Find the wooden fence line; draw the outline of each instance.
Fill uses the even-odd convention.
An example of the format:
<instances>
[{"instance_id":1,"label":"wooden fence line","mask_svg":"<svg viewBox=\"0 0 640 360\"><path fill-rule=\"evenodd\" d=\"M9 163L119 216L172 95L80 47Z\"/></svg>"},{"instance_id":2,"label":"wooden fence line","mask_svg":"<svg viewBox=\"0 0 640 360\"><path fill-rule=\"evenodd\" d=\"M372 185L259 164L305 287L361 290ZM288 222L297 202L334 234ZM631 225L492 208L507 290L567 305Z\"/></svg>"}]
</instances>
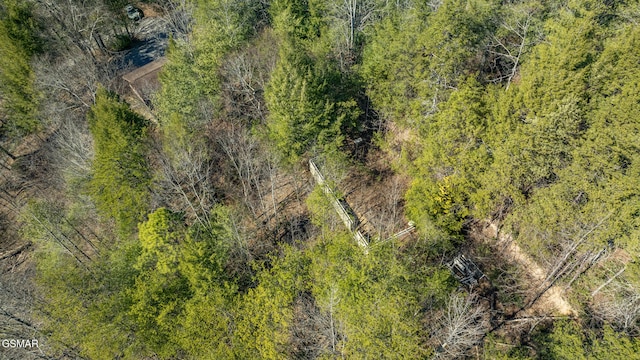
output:
<instances>
[{"instance_id":1,"label":"wooden fence line","mask_svg":"<svg viewBox=\"0 0 640 360\"><path fill-rule=\"evenodd\" d=\"M309 161L310 171L315 180L322 188L324 192L329 198L334 208L347 228L352 234L357 243L362 247L367 248L369 244L365 236L357 228L359 224L359 220L353 211L344 203L338 199L334 192L326 182L324 177L314 162L310 159Z\"/></svg>"}]
</instances>

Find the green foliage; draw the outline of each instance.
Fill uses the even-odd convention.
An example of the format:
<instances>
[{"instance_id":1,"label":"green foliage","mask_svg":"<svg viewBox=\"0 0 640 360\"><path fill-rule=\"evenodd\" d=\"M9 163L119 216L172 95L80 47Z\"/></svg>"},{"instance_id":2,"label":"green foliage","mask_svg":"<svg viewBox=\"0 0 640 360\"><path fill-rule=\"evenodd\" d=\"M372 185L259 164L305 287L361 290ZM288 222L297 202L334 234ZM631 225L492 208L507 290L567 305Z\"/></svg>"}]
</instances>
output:
<instances>
[{"instance_id":1,"label":"green foliage","mask_svg":"<svg viewBox=\"0 0 640 360\"><path fill-rule=\"evenodd\" d=\"M198 359L232 359L234 350L230 345L233 341L232 327L234 314L230 302L235 288L221 287L212 289L211 293L197 294L184 304L184 314L179 320L182 325L173 336L181 350L191 358Z\"/></svg>"},{"instance_id":2,"label":"green foliage","mask_svg":"<svg viewBox=\"0 0 640 360\"><path fill-rule=\"evenodd\" d=\"M358 92L361 86L356 76L339 67L329 23L329 8L335 5L320 1L279 0L271 4L269 11L273 20L274 31L279 38L279 58L265 91L265 101L269 111L267 123L268 136L282 155L285 163L293 164L306 152L323 153L336 153L347 135L361 130L357 123L363 113L359 106L361 96Z\"/></svg>"},{"instance_id":3,"label":"green foliage","mask_svg":"<svg viewBox=\"0 0 640 360\"><path fill-rule=\"evenodd\" d=\"M310 193L305 202L308 209L311 214L311 221L317 226L322 228L330 223L330 219L334 218L335 212L328 196L324 192L321 186L316 186L312 192Z\"/></svg>"},{"instance_id":4,"label":"green foliage","mask_svg":"<svg viewBox=\"0 0 640 360\"><path fill-rule=\"evenodd\" d=\"M237 358L244 359L285 359L290 335L290 326L293 320L293 313L292 304L297 294L303 291L308 269L308 258L298 250L285 246L281 257L272 259L271 267L261 269L256 278L258 285L247 293L240 304L238 309L239 317L236 327L236 342L234 346Z\"/></svg>"},{"instance_id":5,"label":"green foliage","mask_svg":"<svg viewBox=\"0 0 640 360\"><path fill-rule=\"evenodd\" d=\"M396 258L395 247L388 245L373 247L366 256L350 235L345 233L337 235L316 247L310 255L312 262L311 266L312 292L323 312L334 321L336 336L339 340L335 346L335 353L348 358L373 358L394 359L421 358L429 352L420 345L420 316L417 310L424 298L438 298L446 292L447 284L437 275L424 278L422 272L412 272Z\"/></svg>"},{"instance_id":6,"label":"green foliage","mask_svg":"<svg viewBox=\"0 0 640 360\"><path fill-rule=\"evenodd\" d=\"M142 220L148 209L150 177L146 154L148 148L147 137L146 121L132 111L114 95L101 88L96 95L96 103L91 109L88 115L90 130L93 136L95 156L92 166L93 174L90 184L90 191L99 211L103 214L116 220L119 230L124 234L130 233L138 222Z\"/></svg>"},{"instance_id":7,"label":"green foliage","mask_svg":"<svg viewBox=\"0 0 640 360\"><path fill-rule=\"evenodd\" d=\"M112 50L117 52L125 50L130 47L132 43L132 39L131 36L124 34L118 34L120 35L116 35L111 46Z\"/></svg>"},{"instance_id":8,"label":"green foliage","mask_svg":"<svg viewBox=\"0 0 640 360\"><path fill-rule=\"evenodd\" d=\"M270 82L265 94L267 105L270 111L269 134L277 149L292 163L310 147L318 135L327 134L323 138L338 141L342 140L334 137L339 133L339 123L330 123L330 116L333 109L333 104L327 102L316 92L317 88L317 78L310 74L305 74L308 70L304 68L299 69L285 56L281 55L278 65L274 71Z\"/></svg>"},{"instance_id":9,"label":"green foliage","mask_svg":"<svg viewBox=\"0 0 640 360\"><path fill-rule=\"evenodd\" d=\"M160 209L149 215L148 221L139 225L139 238L142 250L141 254L138 258L135 267L140 273L132 290L131 296L133 303L129 311L130 315L137 326L136 331L137 337L153 352L165 357L173 356L177 347L172 338L179 315L183 312L184 300L192 296L188 282L180 273L178 269L180 246L186 235L186 231L179 214L174 214L165 209Z\"/></svg>"},{"instance_id":10,"label":"green foliage","mask_svg":"<svg viewBox=\"0 0 640 360\"><path fill-rule=\"evenodd\" d=\"M232 277L225 268L228 260L228 254L232 246L230 240L231 232L228 209L218 205L211 212L209 218L210 223L205 226L195 225L190 228L185 241L180 244L180 262L177 267L178 271L186 280L193 296L185 302L183 312L176 323L170 324L177 333L173 336L180 348L195 358L208 358L212 359L229 358L232 351L230 344L233 340L232 327L234 314L233 309L237 288L235 282L239 280Z\"/></svg>"},{"instance_id":11,"label":"green foliage","mask_svg":"<svg viewBox=\"0 0 640 360\"><path fill-rule=\"evenodd\" d=\"M177 213L173 213L166 209L162 208L150 214L147 221L139 225L139 240L142 246L143 252L138 260L137 269L155 269L161 275L169 274L171 271L175 271L178 263L178 256L179 246L183 241L186 234L186 228L181 222L181 215Z\"/></svg>"},{"instance_id":12,"label":"green foliage","mask_svg":"<svg viewBox=\"0 0 640 360\"><path fill-rule=\"evenodd\" d=\"M590 353L588 354L590 359L603 359L607 358L612 359L630 359L640 353L640 341L636 338L629 337L623 334L616 333L611 327L606 326L603 331L602 337L591 336L595 339L591 339L593 343Z\"/></svg>"},{"instance_id":13,"label":"green foliage","mask_svg":"<svg viewBox=\"0 0 640 360\"><path fill-rule=\"evenodd\" d=\"M58 247L45 244L39 244L37 276L38 283L46 294L44 325L43 330L51 335L55 343L78 349L81 355L93 359L112 359L125 354L136 354L135 347L131 345L129 340L131 324L127 316L127 310L132 302L127 290L132 286L137 272L133 266L139 250L137 244L130 242L112 246L111 252L90 263L90 271L83 267L79 267L77 262Z\"/></svg>"},{"instance_id":14,"label":"green foliage","mask_svg":"<svg viewBox=\"0 0 640 360\"><path fill-rule=\"evenodd\" d=\"M372 40L364 47L363 62L360 72L367 84L367 90L376 107L393 120L404 126L413 126L437 111L437 106L465 74L472 74L481 67L476 58L482 50L491 30L495 27L494 5L486 1L464 1L453 0L442 2L435 12L428 12L425 20L425 11L417 7L395 13L374 26Z\"/></svg>"},{"instance_id":15,"label":"green foliage","mask_svg":"<svg viewBox=\"0 0 640 360\"><path fill-rule=\"evenodd\" d=\"M546 347L542 353L542 357L557 359L561 360L578 359L586 360L584 343L586 339L583 334L579 325L572 321L557 321L554 325L553 330L549 335L546 343Z\"/></svg>"},{"instance_id":16,"label":"green foliage","mask_svg":"<svg viewBox=\"0 0 640 360\"><path fill-rule=\"evenodd\" d=\"M341 145L344 138L343 129L348 129L354 126L360 112L355 100L345 97L341 84L342 80L336 70L324 63L314 63L291 44L281 44L280 57L265 93L265 99L270 112L267 126L269 135L275 146L283 155L286 162L295 163L301 155L313 148L326 152L333 152Z\"/></svg>"},{"instance_id":17,"label":"green foliage","mask_svg":"<svg viewBox=\"0 0 640 360\"><path fill-rule=\"evenodd\" d=\"M269 7L269 12L272 18L273 26L284 38L301 40L307 42L316 41L321 35L326 26L324 15L326 4L325 2L314 0L309 1L293 0L277 0L272 2Z\"/></svg>"},{"instance_id":18,"label":"green foliage","mask_svg":"<svg viewBox=\"0 0 640 360\"><path fill-rule=\"evenodd\" d=\"M487 194L485 199L495 199L499 202L506 200L519 206L536 188L547 186L557 180L559 170L569 165L572 160L571 152L578 145L585 128L586 102L589 96L587 82L597 43L594 21L590 16L579 17L571 15L570 11L560 11L557 18L546 21L547 41L533 47L527 61L522 63L519 82L504 94L496 96L492 117L498 131L487 139L487 145L492 149L494 160L490 170L483 175L483 188Z\"/></svg>"},{"instance_id":19,"label":"green foliage","mask_svg":"<svg viewBox=\"0 0 640 360\"><path fill-rule=\"evenodd\" d=\"M225 345L228 334L223 330L227 328L229 320L227 313L234 287L223 273L229 234L226 223L228 215L223 208L217 208L212 215L212 223L207 232L201 233L202 229L186 229L181 215L162 208L150 214L147 222L140 224L139 235L142 251L134 267L140 271L131 294L133 302L129 312L136 326L136 333L143 344L153 352L165 357L174 356L181 347L197 353L208 351L215 353L224 353L228 350ZM217 346L210 349L200 349L191 337L200 338L206 334L218 339ZM206 306L211 306L220 311L206 314L199 313Z\"/></svg>"},{"instance_id":20,"label":"green foliage","mask_svg":"<svg viewBox=\"0 0 640 360\"><path fill-rule=\"evenodd\" d=\"M40 27L33 15L33 6L31 3L17 0L3 0L0 4L0 12L4 29L8 37L16 43L25 53L29 57L41 51L43 45L38 35Z\"/></svg>"},{"instance_id":21,"label":"green foliage","mask_svg":"<svg viewBox=\"0 0 640 360\"><path fill-rule=\"evenodd\" d=\"M638 133L635 118L637 66L637 29L622 25L609 34L596 26L603 9L598 6L572 3L568 8L543 11L557 11L544 23L546 41L532 47L522 62L520 70L510 87L490 86L458 77L456 90L449 92L448 99L437 104L437 111L421 122L417 132L422 148L411 172L412 184L407 194L407 213L421 228L433 223L455 234L469 216L485 217L503 217L510 212L507 222L530 251L540 256L549 256L559 242L579 238L596 224L605 221L596 231L591 232L584 246L600 248L610 239L632 251L638 248L638 199L632 189L637 187L637 147L633 135ZM375 37L370 45L372 61L364 60L363 75L372 83L396 74L419 71L417 66L431 66L427 62L399 52L393 57L384 58L385 50L393 51L392 37L379 39ZM420 99L417 85L407 95L404 91L384 93L399 84L419 84L408 76L380 88L371 87L370 92L374 102L380 96L379 108L394 114L397 121L415 113L405 99ZM388 34L414 23L414 33L423 23L416 16L403 23L388 19L379 24ZM403 62L403 72L389 73L395 58ZM607 34L613 37L602 44L601 38ZM427 18L434 20L442 8ZM412 49L409 43L398 51ZM451 52L457 53L455 39Z\"/></svg>"},{"instance_id":22,"label":"green foliage","mask_svg":"<svg viewBox=\"0 0 640 360\"><path fill-rule=\"evenodd\" d=\"M195 24L192 32L193 56L193 69L197 75L201 91L211 99L215 99L220 85L218 70L225 55L230 51L244 42L252 32L260 5L258 1L240 1L226 0L204 1L196 1L196 6L194 14Z\"/></svg>"},{"instance_id":23,"label":"green foliage","mask_svg":"<svg viewBox=\"0 0 640 360\"><path fill-rule=\"evenodd\" d=\"M160 91L154 100L154 103L160 116L162 128L169 133L175 134L180 137L186 130L195 124L191 122L197 119L198 106L204 94L203 85L199 82L199 78L194 69L194 61L192 56L186 47L178 44L175 40L170 39L167 53L167 62L163 68L159 75L159 80L162 86Z\"/></svg>"},{"instance_id":24,"label":"green foliage","mask_svg":"<svg viewBox=\"0 0 640 360\"><path fill-rule=\"evenodd\" d=\"M40 50L41 46L36 34L37 26L32 14L32 9L30 3L13 0L7 0L0 4L0 62L2 66L0 70L0 108L3 124L0 132L13 136L23 136L39 130L41 125L37 118L38 100L38 95L34 87L35 78L30 63L31 57Z\"/></svg>"},{"instance_id":25,"label":"green foliage","mask_svg":"<svg viewBox=\"0 0 640 360\"><path fill-rule=\"evenodd\" d=\"M640 345L636 338L631 338L623 334L616 333L607 325L600 334L594 331L588 331L584 334L579 325L574 322L568 321L556 321L550 334L544 334L541 342L543 346L540 355L543 358L562 359L616 359L633 358L639 349Z\"/></svg>"},{"instance_id":26,"label":"green foliage","mask_svg":"<svg viewBox=\"0 0 640 360\"><path fill-rule=\"evenodd\" d=\"M237 289L225 271L229 242L228 211L218 206L211 214L211 224L204 229L197 227L187 228L181 215L162 208L150 214L148 221L140 224L139 241L120 241L105 249L91 261L80 267L67 252L49 242L43 242L38 253L38 281L47 292L47 304L46 329L55 329L54 339L78 348L81 354L90 358L101 359L125 358L133 359L154 355L164 358L171 358L184 353L195 358L230 358L232 306Z\"/></svg>"},{"instance_id":27,"label":"green foliage","mask_svg":"<svg viewBox=\"0 0 640 360\"><path fill-rule=\"evenodd\" d=\"M558 107L568 98L575 97L580 106L584 105L583 101L587 94L587 80L598 43L597 26L594 19L590 16L579 17L572 14L571 10L559 11L558 17L547 21L546 25L547 41L538 45L533 49L528 61L523 64L521 70L522 78L517 96L522 102L522 115L531 119L544 116Z\"/></svg>"},{"instance_id":28,"label":"green foliage","mask_svg":"<svg viewBox=\"0 0 640 360\"><path fill-rule=\"evenodd\" d=\"M631 64L636 63L640 57L633 45L637 41L638 31L627 28L620 31L619 36L606 43L601 55L593 64L593 93L588 112L580 108L579 100L570 94L556 112L525 126L532 126L533 133L525 135L526 143L520 141L516 146L521 150L511 150L511 158L515 153L522 157L520 161L522 172L512 171L510 177L520 173L521 184L528 184L523 191L531 191L533 186L549 185L531 196L528 206L514 213L511 222L518 223L523 243L529 244L536 254L540 252L543 242L553 242L573 234L579 238L579 234L604 221L600 228L589 236L588 246L601 248L610 240L635 252L640 245L639 236L638 198L635 191L640 185L638 181L640 155L636 146L637 140L633 135L640 131L636 122L638 97L635 91L640 74Z\"/></svg>"},{"instance_id":29,"label":"green foliage","mask_svg":"<svg viewBox=\"0 0 640 360\"><path fill-rule=\"evenodd\" d=\"M488 150L483 141L486 130L486 117L487 111L481 87L474 79L468 79L457 91L453 92L448 101L441 105L441 109L429 124L424 126L423 154L415 161L414 180L407 194L407 214L419 224L423 223L425 218L429 217L438 225L454 233L461 230L463 222L472 210L470 200L480 186L477 174L483 172L488 166L490 158Z\"/></svg>"},{"instance_id":30,"label":"green foliage","mask_svg":"<svg viewBox=\"0 0 640 360\"><path fill-rule=\"evenodd\" d=\"M416 85L419 74L418 63L413 60L418 56L419 47L416 43L418 33L422 31L424 25L411 13L387 17L374 27L370 42L365 47L363 51L363 61L359 72L367 85L367 94L372 99L378 110L390 117L399 120L407 117L410 110L409 104L416 96Z\"/></svg>"},{"instance_id":31,"label":"green foliage","mask_svg":"<svg viewBox=\"0 0 640 360\"><path fill-rule=\"evenodd\" d=\"M477 0L472 1L462 0L444 0L442 4L428 19L428 27L422 37L425 48L424 56L431 59L426 67L436 84L445 88L456 84L461 74L469 73L478 65L473 63L473 58L482 47L487 37L497 24L493 16L497 8L491 1Z\"/></svg>"},{"instance_id":32,"label":"green foliage","mask_svg":"<svg viewBox=\"0 0 640 360\"><path fill-rule=\"evenodd\" d=\"M640 199L638 195L640 168L640 152L636 135L640 132L640 125L636 119L639 114L637 105L640 100L637 89L640 84L640 72L635 64L640 60L640 53L636 46L640 41L640 32L634 27L626 27L619 32L616 37L607 43L602 55L594 66L594 86L600 89L592 102L598 107L592 112L590 126L585 135L586 140L575 151L573 155L576 160L573 167L566 170L565 179L587 194L589 201L585 206L585 211L593 213L598 204L604 204L607 210L613 212L612 220L606 236L628 246L632 252L640 250Z\"/></svg>"}]
</instances>

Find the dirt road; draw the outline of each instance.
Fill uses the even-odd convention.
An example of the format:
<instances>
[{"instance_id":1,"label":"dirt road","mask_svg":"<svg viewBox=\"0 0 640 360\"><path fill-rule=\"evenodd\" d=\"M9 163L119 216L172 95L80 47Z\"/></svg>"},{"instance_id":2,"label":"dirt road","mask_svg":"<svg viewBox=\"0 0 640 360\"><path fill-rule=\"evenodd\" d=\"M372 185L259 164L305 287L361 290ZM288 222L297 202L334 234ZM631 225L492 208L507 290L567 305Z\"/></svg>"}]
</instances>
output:
<instances>
[{"instance_id":1,"label":"dirt road","mask_svg":"<svg viewBox=\"0 0 640 360\"><path fill-rule=\"evenodd\" d=\"M546 273L529 255L524 252L512 238L510 234L500 233L495 223L491 223L483 229L483 235L491 239L495 239L505 255L512 259L515 263L519 264L522 268L527 269L528 274L532 277L539 287L543 288ZM564 297L562 289L554 285L547 289L526 312L531 315L538 313L548 313L551 307L560 315L570 316L574 317L578 315L575 310Z\"/></svg>"}]
</instances>

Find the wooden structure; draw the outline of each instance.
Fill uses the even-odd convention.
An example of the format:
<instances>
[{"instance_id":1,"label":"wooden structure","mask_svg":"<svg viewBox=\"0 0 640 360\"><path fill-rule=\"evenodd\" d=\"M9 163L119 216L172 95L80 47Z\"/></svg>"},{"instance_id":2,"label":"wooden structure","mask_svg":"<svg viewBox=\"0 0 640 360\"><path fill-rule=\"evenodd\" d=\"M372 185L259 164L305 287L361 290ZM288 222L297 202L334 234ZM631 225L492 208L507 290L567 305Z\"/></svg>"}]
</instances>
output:
<instances>
[{"instance_id":1,"label":"wooden structure","mask_svg":"<svg viewBox=\"0 0 640 360\"><path fill-rule=\"evenodd\" d=\"M128 83L130 88L137 98L149 107L150 104L150 93L159 87L158 78L158 74L167 61L166 57L162 57L121 76Z\"/></svg>"},{"instance_id":2,"label":"wooden structure","mask_svg":"<svg viewBox=\"0 0 640 360\"><path fill-rule=\"evenodd\" d=\"M447 264L447 265L455 277L463 284L469 286L473 286L477 284L479 280L485 277L485 276L479 269L475 263L461 254L459 254L454 258L452 262Z\"/></svg>"},{"instance_id":3,"label":"wooden structure","mask_svg":"<svg viewBox=\"0 0 640 360\"><path fill-rule=\"evenodd\" d=\"M393 240L400 240L412 233L415 229L415 224L412 220L408 223L408 227L394 234L388 238L383 240L381 240L377 243L384 243Z\"/></svg>"},{"instance_id":4,"label":"wooden structure","mask_svg":"<svg viewBox=\"0 0 640 360\"><path fill-rule=\"evenodd\" d=\"M355 213L344 200L338 199L334 192L326 182L324 177L319 170L315 163L311 160L309 160L310 172L316 181L322 188L324 192L329 198L334 208L345 225L349 230L358 244L366 249L369 244L366 238L358 228L360 223Z\"/></svg>"}]
</instances>

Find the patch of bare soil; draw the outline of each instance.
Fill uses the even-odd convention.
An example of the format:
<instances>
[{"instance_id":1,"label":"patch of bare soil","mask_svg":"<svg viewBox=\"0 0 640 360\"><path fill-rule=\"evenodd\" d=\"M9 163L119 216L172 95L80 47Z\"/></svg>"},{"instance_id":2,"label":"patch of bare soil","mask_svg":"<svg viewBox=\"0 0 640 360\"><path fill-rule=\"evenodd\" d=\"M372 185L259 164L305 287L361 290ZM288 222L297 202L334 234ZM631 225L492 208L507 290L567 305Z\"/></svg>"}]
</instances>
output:
<instances>
[{"instance_id":1,"label":"patch of bare soil","mask_svg":"<svg viewBox=\"0 0 640 360\"><path fill-rule=\"evenodd\" d=\"M484 239L494 241L491 245L499 247L502 255L507 257L524 269L526 269L527 275L533 279L533 285L545 289L546 272L527 254L519 247L510 234L501 233L495 223L488 223L483 228L482 233ZM560 315L576 317L578 313L564 297L564 293L562 289L556 285L552 285L546 289L532 305L525 310L525 315L533 315L548 314L550 309L554 309L556 313Z\"/></svg>"},{"instance_id":2,"label":"patch of bare soil","mask_svg":"<svg viewBox=\"0 0 640 360\"><path fill-rule=\"evenodd\" d=\"M142 10L144 17L155 17L162 16L164 12L160 6L156 4L138 3L137 2L135 6Z\"/></svg>"},{"instance_id":3,"label":"patch of bare soil","mask_svg":"<svg viewBox=\"0 0 640 360\"><path fill-rule=\"evenodd\" d=\"M401 148L405 144L418 142L418 139L414 130L409 128L403 128L390 120L387 125L387 129L389 136L387 137L389 140L391 148Z\"/></svg>"},{"instance_id":4,"label":"patch of bare soil","mask_svg":"<svg viewBox=\"0 0 640 360\"><path fill-rule=\"evenodd\" d=\"M409 183L408 179L395 172L390 166L391 162L387 154L375 148L368 153L367 162L363 168L352 169L340 186L347 202L357 215L361 223L360 228L373 238L385 239L408 226L407 221L404 217L404 195L407 190Z\"/></svg>"}]
</instances>

